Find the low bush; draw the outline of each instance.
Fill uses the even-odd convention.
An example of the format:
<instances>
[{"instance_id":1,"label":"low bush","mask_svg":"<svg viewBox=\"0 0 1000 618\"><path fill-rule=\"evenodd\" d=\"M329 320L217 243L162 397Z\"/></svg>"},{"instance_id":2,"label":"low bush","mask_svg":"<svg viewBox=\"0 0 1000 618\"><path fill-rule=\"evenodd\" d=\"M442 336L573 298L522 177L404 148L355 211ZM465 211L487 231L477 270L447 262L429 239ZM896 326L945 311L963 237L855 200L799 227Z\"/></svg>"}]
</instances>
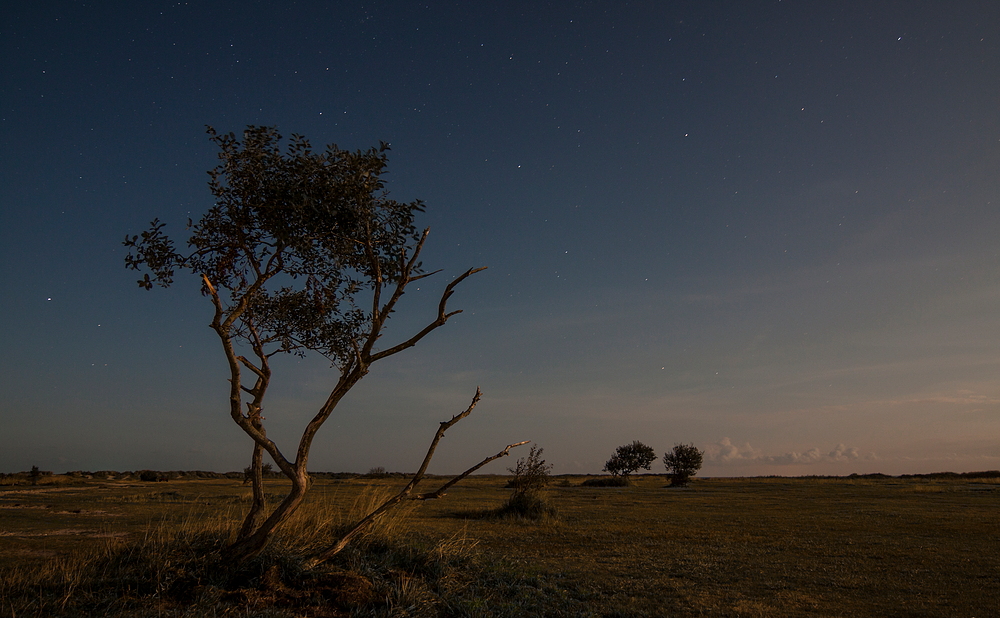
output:
<instances>
[{"instance_id":1,"label":"low bush","mask_svg":"<svg viewBox=\"0 0 1000 618\"><path fill-rule=\"evenodd\" d=\"M544 450L533 445L527 457L518 459L515 466L507 470L514 475L506 487L522 493L539 491L549 484L550 478L550 471L553 466L540 457Z\"/></svg>"},{"instance_id":2,"label":"low bush","mask_svg":"<svg viewBox=\"0 0 1000 618\"><path fill-rule=\"evenodd\" d=\"M362 476L365 478L378 479L389 478L393 476L392 474L387 471L384 467L380 466L376 466L369 469L367 473Z\"/></svg>"},{"instance_id":3,"label":"low bush","mask_svg":"<svg viewBox=\"0 0 1000 618\"><path fill-rule=\"evenodd\" d=\"M169 475L156 471L150 470L143 470L138 473L139 480L145 482L169 482Z\"/></svg>"},{"instance_id":4,"label":"low bush","mask_svg":"<svg viewBox=\"0 0 1000 618\"><path fill-rule=\"evenodd\" d=\"M515 519L538 520L555 518L557 514L556 508L550 504L542 492L514 492L504 504L492 512L492 517L507 519Z\"/></svg>"},{"instance_id":5,"label":"low bush","mask_svg":"<svg viewBox=\"0 0 1000 618\"><path fill-rule=\"evenodd\" d=\"M506 487L514 489L507 501L499 508L491 512L491 517L536 520L556 517L557 510L548 501L543 492L550 480L550 471L553 466L540 457L544 450L533 445L527 457L518 459L515 466L507 470L514 475Z\"/></svg>"}]
</instances>

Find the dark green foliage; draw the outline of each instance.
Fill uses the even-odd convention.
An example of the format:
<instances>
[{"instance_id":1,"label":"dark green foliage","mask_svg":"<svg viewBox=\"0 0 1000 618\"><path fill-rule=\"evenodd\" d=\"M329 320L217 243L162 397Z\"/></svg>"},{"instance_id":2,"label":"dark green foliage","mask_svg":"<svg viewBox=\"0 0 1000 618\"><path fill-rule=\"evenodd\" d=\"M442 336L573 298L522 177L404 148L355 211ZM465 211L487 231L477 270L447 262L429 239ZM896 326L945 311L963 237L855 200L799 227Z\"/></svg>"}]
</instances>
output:
<instances>
[{"instance_id":1,"label":"dark green foliage","mask_svg":"<svg viewBox=\"0 0 1000 618\"><path fill-rule=\"evenodd\" d=\"M355 153L330 146L324 151L314 151L306 138L294 134L284 153L281 148L282 136L272 127L251 126L244 131L242 143L232 133L219 135L211 127L207 131L220 150L220 165L210 172L215 205L197 222L190 221L189 253L179 253L164 232L165 224L155 219L147 231L126 238L123 244L131 250L125 260L128 268L149 270L138 283L142 288L171 285L177 268L207 278L227 303L221 321L235 316L234 335L262 345L268 353L318 351L342 369L356 361L354 348L372 316L357 306L358 295L371 288L375 279L394 284L403 273L400 256L406 254L419 239L413 216L424 208L420 201L401 203L386 198L381 174L386 170L388 144Z\"/></svg>"},{"instance_id":2,"label":"dark green foliage","mask_svg":"<svg viewBox=\"0 0 1000 618\"><path fill-rule=\"evenodd\" d=\"M702 466L704 452L699 450L692 444L676 444L671 452L665 453L663 460L667 471L671 477L671 486L685 486Z\"/></svg>"},{"instance_id":3,"label":"dark green foliage","mask_svg":"<svg viewBox=\"0 0 1000 618\"><path fill-rule=\"evenodd\" d=\"M629 475L641 469L649 470L652 462L657 458L652 448L638 441L634 441L630 444L619 446L612 457L605 464L604 471L608 472L614 476L619 476L627 479Z\"/></svg>"}]
</instances>

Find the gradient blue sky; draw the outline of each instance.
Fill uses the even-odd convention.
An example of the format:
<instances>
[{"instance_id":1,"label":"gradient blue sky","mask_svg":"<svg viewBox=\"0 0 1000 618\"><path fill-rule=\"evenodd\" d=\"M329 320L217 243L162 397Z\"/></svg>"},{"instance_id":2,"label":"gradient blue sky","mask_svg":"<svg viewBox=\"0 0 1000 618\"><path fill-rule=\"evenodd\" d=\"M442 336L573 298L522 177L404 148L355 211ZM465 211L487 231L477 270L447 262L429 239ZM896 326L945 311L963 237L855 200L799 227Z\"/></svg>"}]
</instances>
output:
<instances>
[{"instance_id":1,"label":"gradient blue sky","mask_svg":"<svg viewBox=\"0 0 1000 618\"><path fill-rule=\"evenodd\" d=\"M203 125L230 132L258 123L352 149L390 141L390 188L395 199L425 199L431 235L424 262L445 271L408 296L388 334L402 337L430 317L441 286L470 266L490 267L461 286L452 304L466 311L413 350L383 362L352 392L321 432L310 461L312 470L414 469L438 422L465 407L478 385L486 395L475 414L448 432L432 472L457 471L513 441L535 440L558 473L598 472L616 446L639 439L662 453L681 441L707 450L704 475L898 473L1000 469L1000 4L993 2L740 2L141 2L37 2L8 7L0 16L0 313L0 469L242 469L251 443L227 417L225 360L209 327L211 308L192 277L167 290L141 291L123 264L121 240L159 217L175 235L212 204L205 172L216 164ZM281 359L267 413L271 433L287 451L335 379L322 360Z\"/></svg>"}]
</instances>

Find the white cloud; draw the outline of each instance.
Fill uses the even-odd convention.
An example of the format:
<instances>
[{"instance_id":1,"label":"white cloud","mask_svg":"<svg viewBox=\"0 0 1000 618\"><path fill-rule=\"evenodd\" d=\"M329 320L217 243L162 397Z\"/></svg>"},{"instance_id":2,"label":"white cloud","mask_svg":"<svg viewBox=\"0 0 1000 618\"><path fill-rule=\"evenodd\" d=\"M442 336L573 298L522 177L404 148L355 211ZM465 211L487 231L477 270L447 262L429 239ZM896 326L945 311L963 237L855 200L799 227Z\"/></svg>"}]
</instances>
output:
<instances>
[{"instance_id":1,"label":"white cloud","mask_svg":"<svg viewBox=\"0 0 1000 618\"><path fill-rule=\"evenodd\" d=\"M733 444L730 438L726 437L717 443L706 447L705 457L707 462L723 464L746 464L750 463L778 465L852 462L878 459L874 453L864 454L856 447L848 447L843 444L838 444L832 451L824 452L815 447L803 452L791 451L777 455L767 455L752 447L748 442L740 446Z\"/></svg>"}]
</instances>

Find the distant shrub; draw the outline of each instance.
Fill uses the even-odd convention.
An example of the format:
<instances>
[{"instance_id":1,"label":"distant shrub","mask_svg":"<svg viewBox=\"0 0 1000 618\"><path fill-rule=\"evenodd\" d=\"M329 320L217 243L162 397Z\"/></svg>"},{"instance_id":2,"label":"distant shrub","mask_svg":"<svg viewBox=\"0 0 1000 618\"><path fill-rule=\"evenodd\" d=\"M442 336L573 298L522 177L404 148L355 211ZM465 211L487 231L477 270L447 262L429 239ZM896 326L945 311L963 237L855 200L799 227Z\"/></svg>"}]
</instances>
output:
<instances>
[{"instance_id":1,"label":"distant shrub","mask_svg":"<svg viewBox=\"0 0 1000 618\"><path fill-rule=\"evenodd\" d=\"M581 483L581 486L588 487L621 487L628 486L629 482L627 478L623 476L612 476L610 477L599 477L587 479Z\"/></svg>"},{"instance_id":2,"label":"distant shrub","mask_svg":"<svg viewBox=\"0 0 1000 618\"><path fill-rule=\"evenodd\" d=\"M548 501L542 491L549 482L549 471L553 466L540 457L544 450L533 445L527 457L518 459L514 467L507 470L514 475L507 487L513 489L511 496L500 508L493 512L494 517L536 520L556 516L556 510Z\"/></svg>"},{"instance_id":3,"label":"distant shrub","mask_svg":"<svg viewBox=\"0 0 1000 618\"><path fill-rule=\"evenodd\" d=\"M253 479L253 473L252 466L247 466L243 471L243 485L250 485ZM262 472L262 477L265 478L273 471L273 467L271 463L263 463L261 468Z\"/></svg>"},{"instance_id":4,"label":"distant shrub","mask_svg":"<svg viewBox=\"0 0 1000 618\"><path fill-rule=\"evenodd\" d=\"M1000 471L994 470L989 471L979 471L962 473L948 472L944 472L920 474L904 474L899 476L899 478L917 478L933 480L968 479L978 479L995 478L1000 477ZM850 478L893 478L883 474L869 474L863 475L851 474Z\"/></svg>"},{"instance_id":5,"label":"distant shrub","mask_svg":"<svg viewBox=\"0 0 1000 618\"><path fill-rule=\"evenodd\" d=\"M667 471L671 478L671 486L685 486L691 478L702 466L704 452L699 450L692 444L676 444L672 450L664 455L663 460Z\"/></svg>"},{"instance_id":6,"label":"distant shrub","mask_svg":"<svg viewBox=\"0 0 1000 618\"><path fill-rule=\"evenodd\" d=\"M352 479L363 478L364 475L356 472L314 472L310 471L309 473L311 478L315 480L334 480L339 481Z\"/></svg>"},{"instance_id":7,"label":"distant shrub","mask_svg":"<svg viewBox=\"0 0 1000 618\"><path fill-rule=\"evenodd\" d=\"M392 476L384 467L380 466L376 466L369 469L369 470L364 476L367 478L386 478Z\"/></svg>"},{"instance_id":8,"label":"distant shrub","mask_svg":"<svg viewBox=\"0 0 1000 618\"><path fill-rule=\"evenodd\" d=\"M514 475L507 486L517 492L526 493L543 489L550 482L550 471L553 466L547 463L541 457L543 449L532 446L527 457L518 459L515 466L507 470Z\"/></svg>"},{"instance_id":9,"label":"distant shrub","mask_svg":"<svg viewBox=\"0 0 1000 618\"><path fill-rule=\"evenodd\" d=\"M169 479L168 475L152 470L143 470L138 473L140 481L147 482L167 482Z\"/></svg>"}]
</instances>

